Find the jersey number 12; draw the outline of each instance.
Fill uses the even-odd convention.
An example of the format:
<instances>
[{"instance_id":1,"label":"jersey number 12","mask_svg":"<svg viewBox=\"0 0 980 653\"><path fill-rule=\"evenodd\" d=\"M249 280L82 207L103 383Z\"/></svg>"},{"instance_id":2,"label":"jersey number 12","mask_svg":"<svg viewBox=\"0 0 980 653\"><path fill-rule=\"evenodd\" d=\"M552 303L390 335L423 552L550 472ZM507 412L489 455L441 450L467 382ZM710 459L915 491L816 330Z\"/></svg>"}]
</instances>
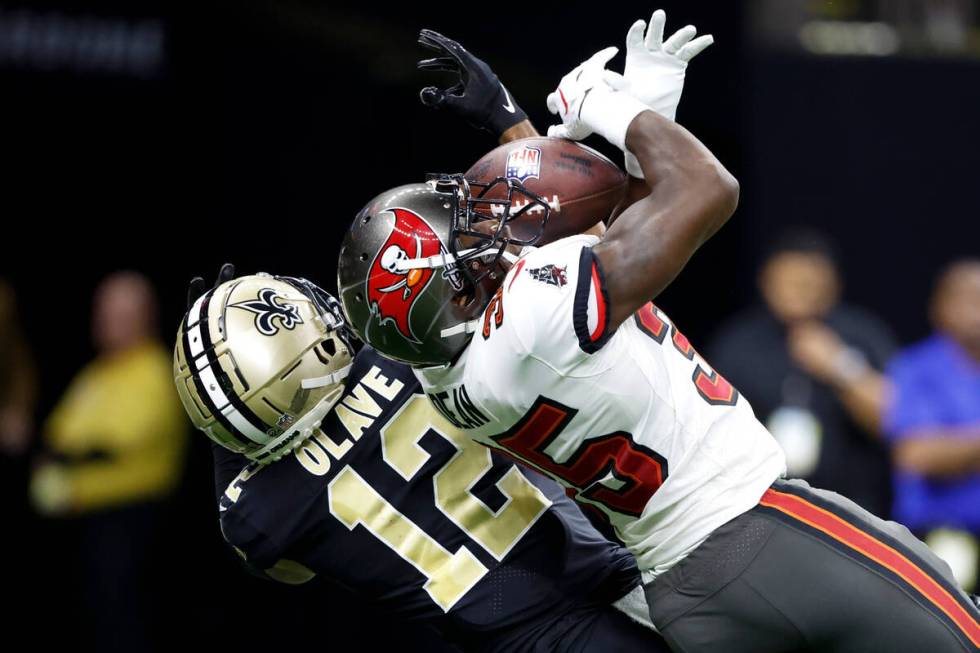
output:
<instances>
[{"instance_id":1,"label":"jersey number 12","mask_svg":"<svg viewBox=\"0 0 980 653\"><path fill-rule=\"evenodd\" d=\"M501 560L551 504L547 497L513 466L495 484L507 499L502 508L494 512L469 491L494 465L489 450L474 443L461 431L452 426L432 408L424 395L415 395L380 429L384 461L408 482L412 482L431 456L418 443L428 432L436 433L454 446L457 451L432 478L435 504L439 511L496 560ZM400 511L349 466L345 466L329 484L329 509L349 530L361 525L428 578L423 587L434 601L446 612L490 570L464 545L452 553Z\"/></svg>"}]
</instances>

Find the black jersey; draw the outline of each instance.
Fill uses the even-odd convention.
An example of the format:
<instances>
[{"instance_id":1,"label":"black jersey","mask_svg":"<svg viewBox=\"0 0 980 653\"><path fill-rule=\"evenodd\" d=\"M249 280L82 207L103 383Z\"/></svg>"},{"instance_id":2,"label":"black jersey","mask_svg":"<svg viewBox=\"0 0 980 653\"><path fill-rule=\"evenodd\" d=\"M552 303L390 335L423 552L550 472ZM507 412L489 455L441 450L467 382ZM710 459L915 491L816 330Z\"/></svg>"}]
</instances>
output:
<instances>
[{"instance_id":1,"label":"black jersey","mask_svg":"<svg viewBox=\"0 0 980 653\"><path fill-rule=\"evenodd\" d=\"M475 444L430 407L409 367L386 360L368 347L357 355L342 400L327 417L320 432L283 460L263 467L237 465L245 459L216 447L216 483L223 489L219 502L221 529L226 539L256 568L267 569L286 559L345 586L398 617L429 622L454 638L491 640L496 633L527 630L576 601L612 601L627 593L640 582L635 560L624 548L603 538L558 485Z\"/></svg>"}]
</instances>

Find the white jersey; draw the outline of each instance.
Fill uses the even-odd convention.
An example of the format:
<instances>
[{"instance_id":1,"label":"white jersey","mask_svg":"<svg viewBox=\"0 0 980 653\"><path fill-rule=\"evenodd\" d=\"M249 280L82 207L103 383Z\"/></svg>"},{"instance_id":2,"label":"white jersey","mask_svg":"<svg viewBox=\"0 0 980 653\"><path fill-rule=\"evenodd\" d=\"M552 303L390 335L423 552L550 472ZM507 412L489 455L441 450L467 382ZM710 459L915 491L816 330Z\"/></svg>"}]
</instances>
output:
<instances>
[{"instance_id":1,"label":"white jersey","mask_svg":"<svg viewBox=\"0 0 980 653\"><path fill-rule=\"evenodd\" d=\"M607 329L607 300L600 266L591 249L596 238L576 235L530 251L513 266L485 313L483 321L466 350L453 365L416 370L425 391L439 411L480 442L503 451L559 480L582 502L595 506L610 520L620 538L634 554L647 582L668 569L700 544L715 529L756 505L766 489L786 470L782 451L737 391L709 367L662 311L650 303L612 332Z\"/></svg>"}]
</instances>

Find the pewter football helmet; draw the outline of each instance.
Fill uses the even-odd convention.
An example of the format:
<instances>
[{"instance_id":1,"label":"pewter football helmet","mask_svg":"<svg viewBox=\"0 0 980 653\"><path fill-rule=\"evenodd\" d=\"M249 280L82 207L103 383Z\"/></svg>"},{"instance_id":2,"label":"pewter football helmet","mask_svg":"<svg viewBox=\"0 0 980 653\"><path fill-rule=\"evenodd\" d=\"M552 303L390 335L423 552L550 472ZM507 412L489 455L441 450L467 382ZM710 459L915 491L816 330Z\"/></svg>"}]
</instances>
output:
<instances>
[{"instance_id":1,"label":"pewter football helmet","mask_svg":"<svg viewBox=\"0 0 980 653\"><path fill-rule=\"evenodd\" d=\"M468 343L480 317L500 284L504 270L498 265L501 259L515 260L506 247L532 245L542 233L550 211L549 204L513 179L498 178L487 184L469 182L460 175L433 175L428 182L396 187L374 198L358 213L342 244L338 268L339 297L353 330L363 340L387 357L413 365L439 365L451 361ZM537 216L537 232L527 239L514 238L508 231L509 222L527 216ZM491 199L488 195L494 190L503 197Z\"/></svg>"},{"instance_id":2,"label":"pewter football helmet","mask_svg":"<svg viewBox=\"0 0 980 653\"><path fill-rule=\"evenodd\" d=\"M307 439L341 396L353 356L345 323L338 303L324 291L304 279L260 274L235 278L202 295L194 303L179 328L174 355L174 375L178 394L192 422L216 443L262 464L277 460Z\"/></svg>"}]
</instances>

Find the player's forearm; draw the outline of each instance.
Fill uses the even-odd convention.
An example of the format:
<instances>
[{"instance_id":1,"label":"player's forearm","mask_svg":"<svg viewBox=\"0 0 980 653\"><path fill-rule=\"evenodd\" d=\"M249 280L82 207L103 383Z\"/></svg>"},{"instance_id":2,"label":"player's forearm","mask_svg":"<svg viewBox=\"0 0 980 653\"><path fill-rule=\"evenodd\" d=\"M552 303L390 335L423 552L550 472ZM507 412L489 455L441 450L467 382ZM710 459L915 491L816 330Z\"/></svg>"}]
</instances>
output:
<instances>
[{"instance_id":1,"label":"player's forearm","mask_svg":"<svg viewBox=\"0 0 980 653\"><path fill-rule=\"evenodd\" d=\"M702 242L715 233L733 213L738 203L739 187L737 181L702 143L683 127L651 111L647 111L637 115L628 128L626 142L627 148L636 156L643 170L651 198L656 195L658 204L672 203L687 210L676 213L674 221L682 223L686 230Z\"/></svg>"},{"instance_id":2,"label":"player's forearm","mask_svg":"<svg viewBox=\"0 0 980 653\"><path fill-rule=\"evenodd\" d=\"M613 212L608 222L610 226L627 208L649 196L650 192L650 188L646 180L642 178L632 176L628 176L627 190L623 201Z\"/></svg>"},{"instance_id":3,"label":"player's forearm","mask_svg":"<svg viewBox=\"0 0 980 653\"><path fill-rule=\"evenodd\" d=\"M738 184L706 147L684 128L650 111L643 111L632 121L627 131L626 145L639 161L650 187L648 196L625 211L609 229L603 244L601 257L609 284L612 324L618 324L662 291L680 271L697 248L720 228L733 212L738 200Z\"/></svg>"},{"instance_id":4,"label":"player's forearm","mask_svg":"<svg viewBox=\"0 0 980 653\"><path fill-rule=\"evenodd\" d=\"M528 118L522 121L505 130L499 137L499 143L503 144L524 138L535 137L540 135Z\"/></svg>"},{"instance_id":5,"label":"player's forearm","mask_svg":"<svg viewBox=\"0 0 980 653\"><path fill-rule=\"evenodd\" d=\"M950 478L980 472L980 427L958 431L949 429L922 431L896 445L894 452L894 462L899 468L926 476L941 478Z\"/></svg>"}]
</instances>

